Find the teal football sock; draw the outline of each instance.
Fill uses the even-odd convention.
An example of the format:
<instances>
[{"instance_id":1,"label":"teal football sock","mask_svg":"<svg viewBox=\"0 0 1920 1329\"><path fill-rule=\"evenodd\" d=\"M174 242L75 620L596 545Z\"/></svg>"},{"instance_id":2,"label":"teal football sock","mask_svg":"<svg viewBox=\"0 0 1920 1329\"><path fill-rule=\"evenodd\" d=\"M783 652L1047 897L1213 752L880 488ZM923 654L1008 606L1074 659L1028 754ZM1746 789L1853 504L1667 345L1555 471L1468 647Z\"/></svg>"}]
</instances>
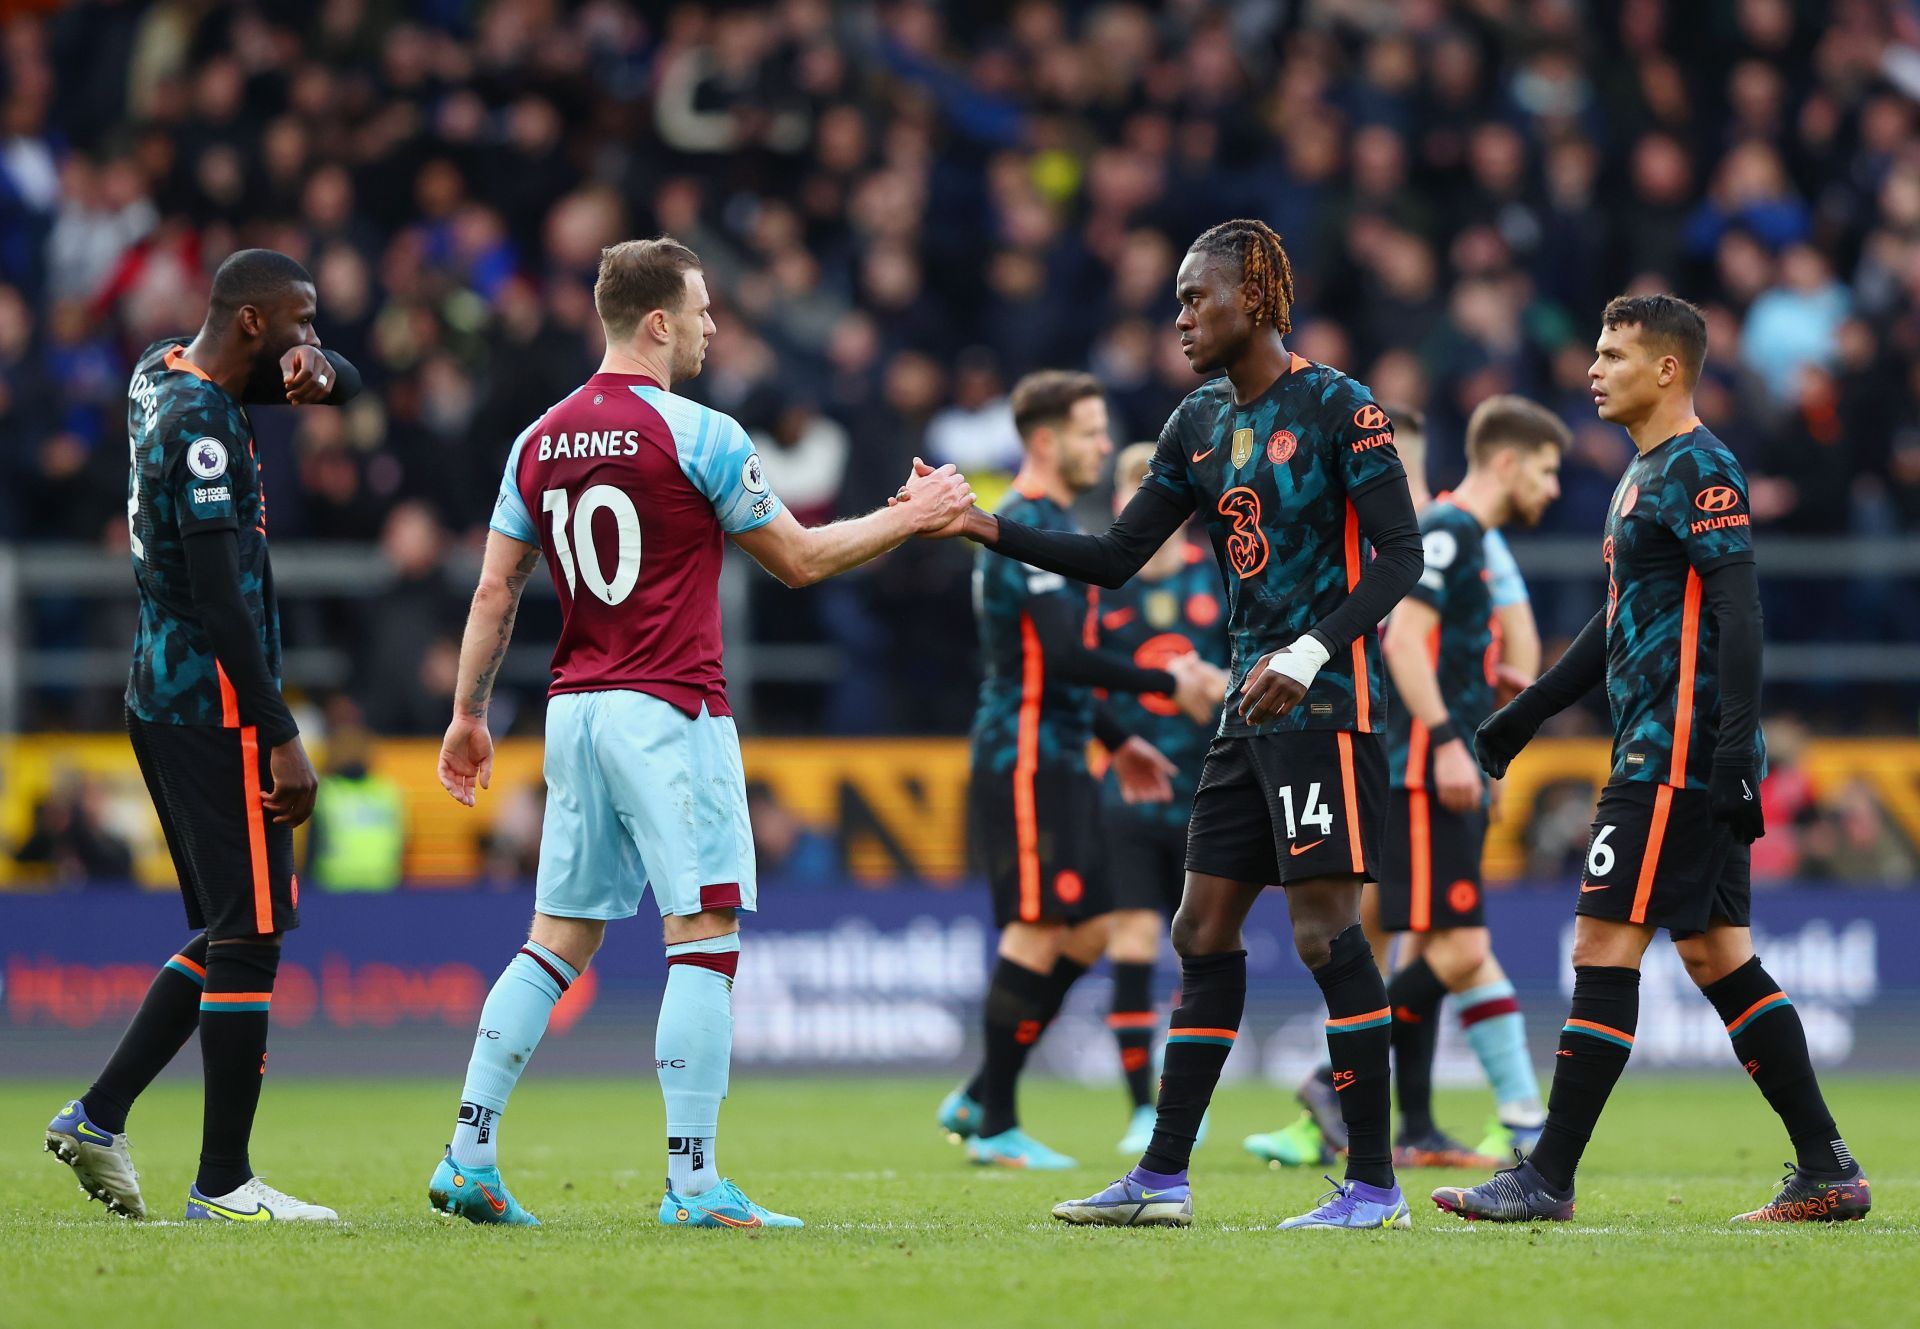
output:
<instances>
[{"instance_id":1,"label":"teal football sock","mask_svg":"<svg viewBox=\"0 0 1920 1329\"><path fill-rule=\"evenodd\" d=\"M665 1105L668 1146L668 1187L682 1196L698 1196L720 1183L715 1154L719 1106L727 1095L733 1028L731 994L741 943L739 933L667 946L668 978L656 1027L656 1066Z\"/></svg>"},{"instance_id":2,"label":"teal football sock","mask_svg":"<svg viewBox=\"0 0 1920 1329\"><path fill-rule=\"evenodd\" d=\"M464 1167L496 1166L498 1120L513 1089L546 1030L551 1010L578 976L578 972L555 952L529 940L510 962L492 988L483 1007L451 1147L453 1160Z\"/></svg>"},{"instance_id":3,"label":"teal football sock","mask_svg":"<svg viewBox=\"0 0 1920 1329\"><path fill-rule=\"evenodd\" d=\"M1455 1001L1465 1036L1475 1054L1492 1089L1501 1121L1509 1126L1529 1127L1538 1125L1545 1119L1536 1074L1527 1049L1525 1024L1511 982L1503 979L1457 994Z\"/></svg>"}]
</instances>

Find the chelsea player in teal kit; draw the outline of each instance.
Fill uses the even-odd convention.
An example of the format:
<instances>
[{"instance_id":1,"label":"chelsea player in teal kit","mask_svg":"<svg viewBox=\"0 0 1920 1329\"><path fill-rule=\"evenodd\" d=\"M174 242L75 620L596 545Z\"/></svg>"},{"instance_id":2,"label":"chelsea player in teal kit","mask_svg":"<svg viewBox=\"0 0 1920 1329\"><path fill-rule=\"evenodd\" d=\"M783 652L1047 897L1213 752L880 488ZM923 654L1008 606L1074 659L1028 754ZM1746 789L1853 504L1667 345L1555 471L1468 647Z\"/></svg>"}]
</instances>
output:
<instances>
[{"instance_id":1,"label":"chelsea player in teal kit","mask_svg":"<svg viewBox=\"0 0 1920 1329\"><path fill-rule=\"evenodd\" d=\"M1608 573L1607 600L1552 669L1478 727L1473 747L1482 768L1497 779L1548 718L1604 683L1614 728L1613 772L1598 801L1576 907L1573 998L1559 1042L1545 1128L1530 1157L1474 1188L1442 1187L1432 1194L1437 1206L1469 1218L1497 1221L1566 1220L1574 1214L1574 1172L1634 1046L1642 958L1659 928L1667 929L1679 958L1725 1024L1736 1057L1786 1127L1797 1157L1775 1199L1733 1221L1786 1222L1858 1219L1871 1208L1871 1188L1824 1103L1798 1011L1752 949L1750 844L1765 833L1759 786L1766 769L1759 706L1763 636L1746 481L1736 457L1699 420L1692 400L1707 350L1705 319L1696 307L1669 294L1619 298L1608 304L1589 377L1598 416L1625 427L1637 450L1609 505L1601 553Z\"/></svg>"},{"instance_id":2,"label":"chelsea player in teal kit","mask_svg":"<svg viewBox=\"0 0 1920 1329\"><path fill-rule=\"evenodd\" d=\"M1202 512L1226 581L1235 688L1202 772L1189 829L1186 884L1171 934L1182 963L1181 1002L1170 1021L1155 1131L1139 1166L1095 1196L1055 1206L1055 1216L1073 1223L1186 1225L1193 1214L1186 1163L1240 1022L1247 992L1242 922L1267 885L1284 885L1295 948L1327 1000L1329 1049L1349 1137L1347 1181L1284 1227L1358 1229L1411 1224L1392 1169L1388 1131L1388 1010L1385 987L1359 922L1361 883L1377 876L1387 788L1383 729L1384 679L1374 629L1413 584L1422 569L1419 533L1389 419L1362 384L1287 350L1293 275L1277 235L1258 221L1234 221L1205 232L1186 253L1175 283L1182 348L1199 373L1224 372L1185 399L1163 430L1147 480L1119 519L1100 535L1036 530L981 514L965 514L936 533L965 535L1023 562L1108 587L1122 585L1195 511Z\"/></svg>"}]
</instances>

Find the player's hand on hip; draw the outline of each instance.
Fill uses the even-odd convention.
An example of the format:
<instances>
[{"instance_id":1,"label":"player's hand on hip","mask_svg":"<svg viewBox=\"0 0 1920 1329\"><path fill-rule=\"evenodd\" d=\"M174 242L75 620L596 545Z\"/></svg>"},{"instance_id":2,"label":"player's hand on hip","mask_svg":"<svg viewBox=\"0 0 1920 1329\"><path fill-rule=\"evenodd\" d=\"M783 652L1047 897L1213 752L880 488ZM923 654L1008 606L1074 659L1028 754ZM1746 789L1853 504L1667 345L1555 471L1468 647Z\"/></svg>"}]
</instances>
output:
<instances>
[{"instance_id":1,"label":"player's hand on hip","mask_svg":"<svg viewBox=\"0 0 1920 1329\"><path fill-rule=\"evenodd\" d=\"M1727 823L1736 839L1742 843L1750 843L1765 836L1765 826L1759 779L1752 765L1725 765L1717 763L1712 767L1709 784L1712 815L1716 820Z\"/></svg>"},{"instance_id":2,"label":"player's hand on hip","mask_svg":"<svg viewBox=\"0 0 1920 1329\"><path fill-rule=\"evenodd\" d=\"M1483 786L1480 773L1463 740L1456 738L1437 747L1434 752L1434 784L1441 805L1448 810L1460 814L1470 813L1480 806Z\"/></svg>"},{"instance_id":3,"label":"player's hand on hip","mask_svg":"<svg viewBox=\"0 0 1920 1329\"><path fill-rule=\"evenodd\" d=\"M1517 700L1499 709L1479 726L1475 732L1473 746L1475 756L1482 770L1496 779L1504 777L1511 761L1530 742L1536 731L1535 726Z\"/></svg>"},{"instance_id":4,"label":"player's hand on hip","mask_svg":"<svg viewBox=\"0 0 1920 1329\"><path fill-rule=\"evenodd\" d=\"M269 761L272 788L262 794L262 805L275 824L296 827L307 821L313 810L317 793L317 777L298 735L270 750Z\"/></svg>"},{"instance_id":5,"label":"player's hand on hip","mask_svg":"<svg viewBox=\"0 0 1920 1329\"><path fill-rule=\"evenodd\" d=\"M1178 768L1154 746L1141 737L1134 736L1127 739L1112 755L1112 762L1124 802L1130 804L1171 802L1173 794L1171 780Z\"/></svg>"},{"instance_id":6,"label":"player's hand on hip","mask_svg":"<svg viewBox=\"0 0 1920 1329\"><path fill-rule=\"evenodd\" d=\"M1287 647L1262 656L1242 683L1238 713L1246 723L1256 727L1284 715L1302 700L1319 669L1330 657L1327 647L1311 634L1304 634Z\"/></svg>"},{"instance_id":7,"label":"player's hand on hip","mask_svg":"<svg viewBox=\"0 0 1920 1329\"><path fill-rule=\"evenodd\" d=\"M335 386L333 368L319 348L307 345L293 347L281 357L280 364L283 375L283 385L288 403L295 405L323 403L330 398Z\"/></svg>"},{"instance_id":8,"label":"player's hand on hip","mask_svg":"<svg viewBox=\"0 0 1920 1329\"><path fill-rule=\"evenodd\" d=\"M493 744L484 719L462 714L455 716L444 737L438 760L438 774L441 784L455 800L470 808L476 804L476 789L489 789L493 759Z\"/></svg>"}]
</instances>

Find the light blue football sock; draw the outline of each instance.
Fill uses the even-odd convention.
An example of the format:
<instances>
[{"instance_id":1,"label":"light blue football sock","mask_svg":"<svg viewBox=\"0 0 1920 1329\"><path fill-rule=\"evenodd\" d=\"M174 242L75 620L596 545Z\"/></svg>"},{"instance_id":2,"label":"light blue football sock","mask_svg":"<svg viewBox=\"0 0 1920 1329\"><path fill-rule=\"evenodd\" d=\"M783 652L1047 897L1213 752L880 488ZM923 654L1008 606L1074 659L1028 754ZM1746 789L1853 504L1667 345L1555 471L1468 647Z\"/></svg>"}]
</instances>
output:
<instances>
[{"instance_id":1,"label":"light blue football sock","mask_svg":"<svg viewBox=\"0 0 1920 1329\"><path fill-rule=\"evenodd\" d=\"M498 1120L513 1089L545 1032L552 1009L579 973L555 952L529 939L497 979L484 1004L462 1094L458 1120L451 1145L454 1162L473 1169L497 1165Z\"/></svg>"},{"instance_id":2,"label":"light blue football sock","mask_svg":"<svg viewBox=\"0 0 1920 1329\"><path fill-rule=\"evenodd\" d=\"M1454 998L1464 1032L1493 1091L1501 1121L1510 1126L1535 1127L1545 1120L1536 1074L1527 1049L1525 1026L1511 982L1503 979L1461 993Z\"/></svg>"},{"instance_id":3,"label":"light blue football sock","mask_svg":"<svg viewBox=\"0 0 1920 1329\"><path fill-rule=\"evenodd\" d=\"M731 994L740 946L739 933L667 946L668 978L656 1028L656 1066L665 1104L669 1187L682 1196L698 1196L720 1183L715 1154L719 1106L727 1095L733 1030Z\"/></svg>"}]
</instances>

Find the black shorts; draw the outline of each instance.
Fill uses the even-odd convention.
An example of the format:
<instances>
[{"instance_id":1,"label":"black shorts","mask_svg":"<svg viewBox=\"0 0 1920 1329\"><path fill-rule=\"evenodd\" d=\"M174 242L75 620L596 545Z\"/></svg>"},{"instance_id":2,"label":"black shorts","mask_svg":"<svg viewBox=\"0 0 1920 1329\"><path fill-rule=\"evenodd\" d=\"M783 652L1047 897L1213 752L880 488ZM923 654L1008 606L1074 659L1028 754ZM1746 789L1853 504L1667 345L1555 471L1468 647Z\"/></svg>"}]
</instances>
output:
<instances>
[{"instance_id":1,"label":"black shorts","mask_svg":"<svg viewBox=\"0 0 1920 1329\"><path fill-rule=\"evenodd\" d=\"M968 801L970 852L975 869L986 876L991 887L996 925L1003 928L1014 922L1079 922L1110 912L1112 907L1104 870L1100 787L1085 770L1053 765L1030 772L993 773L976 768L971 776Z\"/></svg>"},{"instance_id":2,"label":"black shorts","mask_svg":"<svg viewBox=\"0 0 1920 1329\"><path fill-rule=\"evenodd\" d=\"M1178 909L1183 892L1187 837L1186 827L1160 817L1143 816L1127 808L1116 809L1108 803L1106 866L1112 886L1112 902L1115 909L1156 910L1170 919Z\"/></svg>"},{"instance_id":3,"label":"black shorts","mask_svg":"<svg viewBox=\"0 0 1920 1329\"><path fill-rule=\"evenodd\" d=\"M293 871L293 828L272 824L261 803L261 792L272 787L268 752L258 742L254 727L225 728L147 722L128 711L126 721L134 752L154 803L179 880L190 927L205 930L212 941L284 932L298 926L298 883Z\"/></svg>"},{"instance_id":4,"label":"black shorts","mask_svg":"<svg viewBox=\"0 0 1920 1329\"><path fill-rule=\"evenodd\" d=\"M1488 817L1483 809L1462 815L1442 807L1431 790L1391 790L1382 875L1379 879L1380 926L1387 932L1424 932L1484 926L1481 864Z\"/></svg>"},{"instance_id":5,"label":"black shorts","mask_svg":"<svg viewBox=\"0 0 1920 1329\"><path fill-rule=\"evenodd\" d=\"M1580 915L1665 928L1678 939L1704 932L1716 919L1741 928L1751 923L1750 846L1736 841L1728 827L1712 817L1709 793L1647 782L1615 780L1602 789L1594 817L1576 911Z\"/></svg>"},{"instance_id":6,"label":"black shorts","mask_svg":"<svg viewBox=\"0 0 1920 1329\"><path fill-rule=\"evenodd\" d=\"M1346 874L1377 881L1388 788L1385 748L1378 734L1323 729L1213 739L1203 768L1190 823L1186 866L1191 871L1264 886Z\"/></svg>"}]
</instances>

